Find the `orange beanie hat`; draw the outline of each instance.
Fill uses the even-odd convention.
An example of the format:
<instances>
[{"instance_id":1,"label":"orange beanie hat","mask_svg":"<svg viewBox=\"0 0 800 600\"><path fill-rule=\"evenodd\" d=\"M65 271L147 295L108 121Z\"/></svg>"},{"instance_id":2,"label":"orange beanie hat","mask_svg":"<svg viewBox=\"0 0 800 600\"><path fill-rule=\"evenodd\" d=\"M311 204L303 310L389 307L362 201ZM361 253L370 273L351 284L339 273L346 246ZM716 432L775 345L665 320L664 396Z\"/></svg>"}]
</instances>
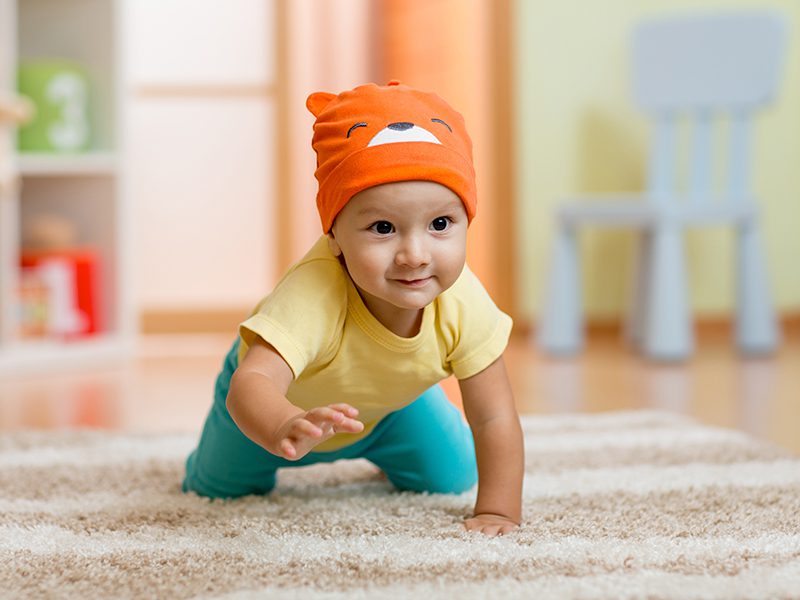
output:
<instances>
[{"instance_id":1,"label":"orange beanie hat","mask_svg":"<svg viewBox=\"0 0 800 600\"><path fill-rule=\"evenodd\" d=\"M462 116L437 95L419 91L393 81L386 86L367 84L337 95L324 92L312 93L307 100L307 107L316 118L312 146L317 156L317 169L315 173L319 185L317 204L324 232L329 232L335 218L352 196L369 187L396 181L425 180L439 183L449 188L461 198L470 222L475 215L477 199L471 142Z\"/></svg>"}]
</instances>

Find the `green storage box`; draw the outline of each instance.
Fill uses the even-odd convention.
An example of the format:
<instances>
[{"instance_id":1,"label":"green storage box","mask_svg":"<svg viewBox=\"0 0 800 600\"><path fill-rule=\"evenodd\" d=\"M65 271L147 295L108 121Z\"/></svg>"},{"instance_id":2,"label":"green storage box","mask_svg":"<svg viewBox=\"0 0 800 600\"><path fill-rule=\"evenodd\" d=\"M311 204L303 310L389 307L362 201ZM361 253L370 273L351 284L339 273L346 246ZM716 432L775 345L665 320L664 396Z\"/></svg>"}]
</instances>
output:
<instances>
[{"instance_id":1,"label":"green storage box","mask_svg":"<svg viewBox=\"0 0 800 600\"><path fill-rule=\"evenodd\" d=\"M31 121L19 129L18 136L19 149L23 152L50 152L57 153L86 151L90 146L91 134L89 117L90 105L89 81L84 69L76 64L65 60L28 61L20 65L18 71L18 89L21 94L28 97L36 106L36 113Z\"/></svg>"}]
</instances>

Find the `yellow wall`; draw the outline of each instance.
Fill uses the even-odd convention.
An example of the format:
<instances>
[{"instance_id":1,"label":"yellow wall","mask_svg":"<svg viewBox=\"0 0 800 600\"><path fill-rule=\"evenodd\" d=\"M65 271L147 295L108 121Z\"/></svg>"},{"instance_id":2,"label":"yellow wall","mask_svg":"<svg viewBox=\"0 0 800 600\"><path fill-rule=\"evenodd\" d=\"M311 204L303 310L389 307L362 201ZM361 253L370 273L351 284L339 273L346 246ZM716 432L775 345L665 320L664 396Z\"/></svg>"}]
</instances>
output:
<instances>
[{"instance_id":1,"label":"yellow wall","mask_svg":"<svg viewBox=\"0 0 800 600\"><path fill-rule=\"evenodd\" d=\"M575 193L641 190L644 182L649 123L630 100L627 64L628 34L640 18L720 8L760 7L777 9L786 15L791 33L778 101L757 117L754 139L754 189L762 207L764 243L775 300L781 313L800 310L800 72L800 3L795 0L605 0L599 3L582 0L516 0L517 156L518 235L520 242L520 314L531 319L538 314L547 268L555 205ZM635 240L629 232L590 231L582 235L586 313L597 319L618 316L626 303ZM692 301L696 314L725 315L733 305L733 246L730 232L723 228L690 233L687 240Z\"/></svg>"}]
</instances>

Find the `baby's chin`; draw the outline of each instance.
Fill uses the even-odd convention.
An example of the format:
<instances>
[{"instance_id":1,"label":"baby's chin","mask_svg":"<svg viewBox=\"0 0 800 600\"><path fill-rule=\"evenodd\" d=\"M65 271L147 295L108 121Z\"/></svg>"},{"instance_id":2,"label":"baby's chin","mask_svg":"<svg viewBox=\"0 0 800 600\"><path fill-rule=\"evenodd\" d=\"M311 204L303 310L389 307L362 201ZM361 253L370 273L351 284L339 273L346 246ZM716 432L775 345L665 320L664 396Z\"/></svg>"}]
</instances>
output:
<instances>
[{"instance_id":1,"label":"baby's chin","mask_svg":"<svg viewBox=\"0 0 800 600\"><path fill-rule=\"evenodd\" d=\"M383 301L398 309L405 310L419 310L424 308L433 302L439 294L422 293L418 293L405 294L401 295L395 294L375 295Z\"/></svg>"}]
</instances>

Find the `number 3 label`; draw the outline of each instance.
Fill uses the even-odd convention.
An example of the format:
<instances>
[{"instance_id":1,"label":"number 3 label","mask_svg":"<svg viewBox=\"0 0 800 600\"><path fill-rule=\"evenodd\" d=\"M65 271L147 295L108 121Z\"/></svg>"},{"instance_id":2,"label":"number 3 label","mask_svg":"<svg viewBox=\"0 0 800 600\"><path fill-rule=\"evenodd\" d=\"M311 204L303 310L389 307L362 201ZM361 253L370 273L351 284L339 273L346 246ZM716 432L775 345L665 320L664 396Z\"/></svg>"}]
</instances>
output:
<instances>
[{"instance_id":1,"label":"number 3 label","mask_svg":"<svg viewBox=\"0 0 800 600\"><path fill-rule=\"evenodd\" d=\"M89 129L86 111L88 94L85 81L81 78L71 73L61 73L52 78L47 87L46 92L47 99L54 105L60 109L60 119L49 126L48 137L51 144L56 150L76 150L85 146L88 141Z\"/></svg>"}]
</instances>

